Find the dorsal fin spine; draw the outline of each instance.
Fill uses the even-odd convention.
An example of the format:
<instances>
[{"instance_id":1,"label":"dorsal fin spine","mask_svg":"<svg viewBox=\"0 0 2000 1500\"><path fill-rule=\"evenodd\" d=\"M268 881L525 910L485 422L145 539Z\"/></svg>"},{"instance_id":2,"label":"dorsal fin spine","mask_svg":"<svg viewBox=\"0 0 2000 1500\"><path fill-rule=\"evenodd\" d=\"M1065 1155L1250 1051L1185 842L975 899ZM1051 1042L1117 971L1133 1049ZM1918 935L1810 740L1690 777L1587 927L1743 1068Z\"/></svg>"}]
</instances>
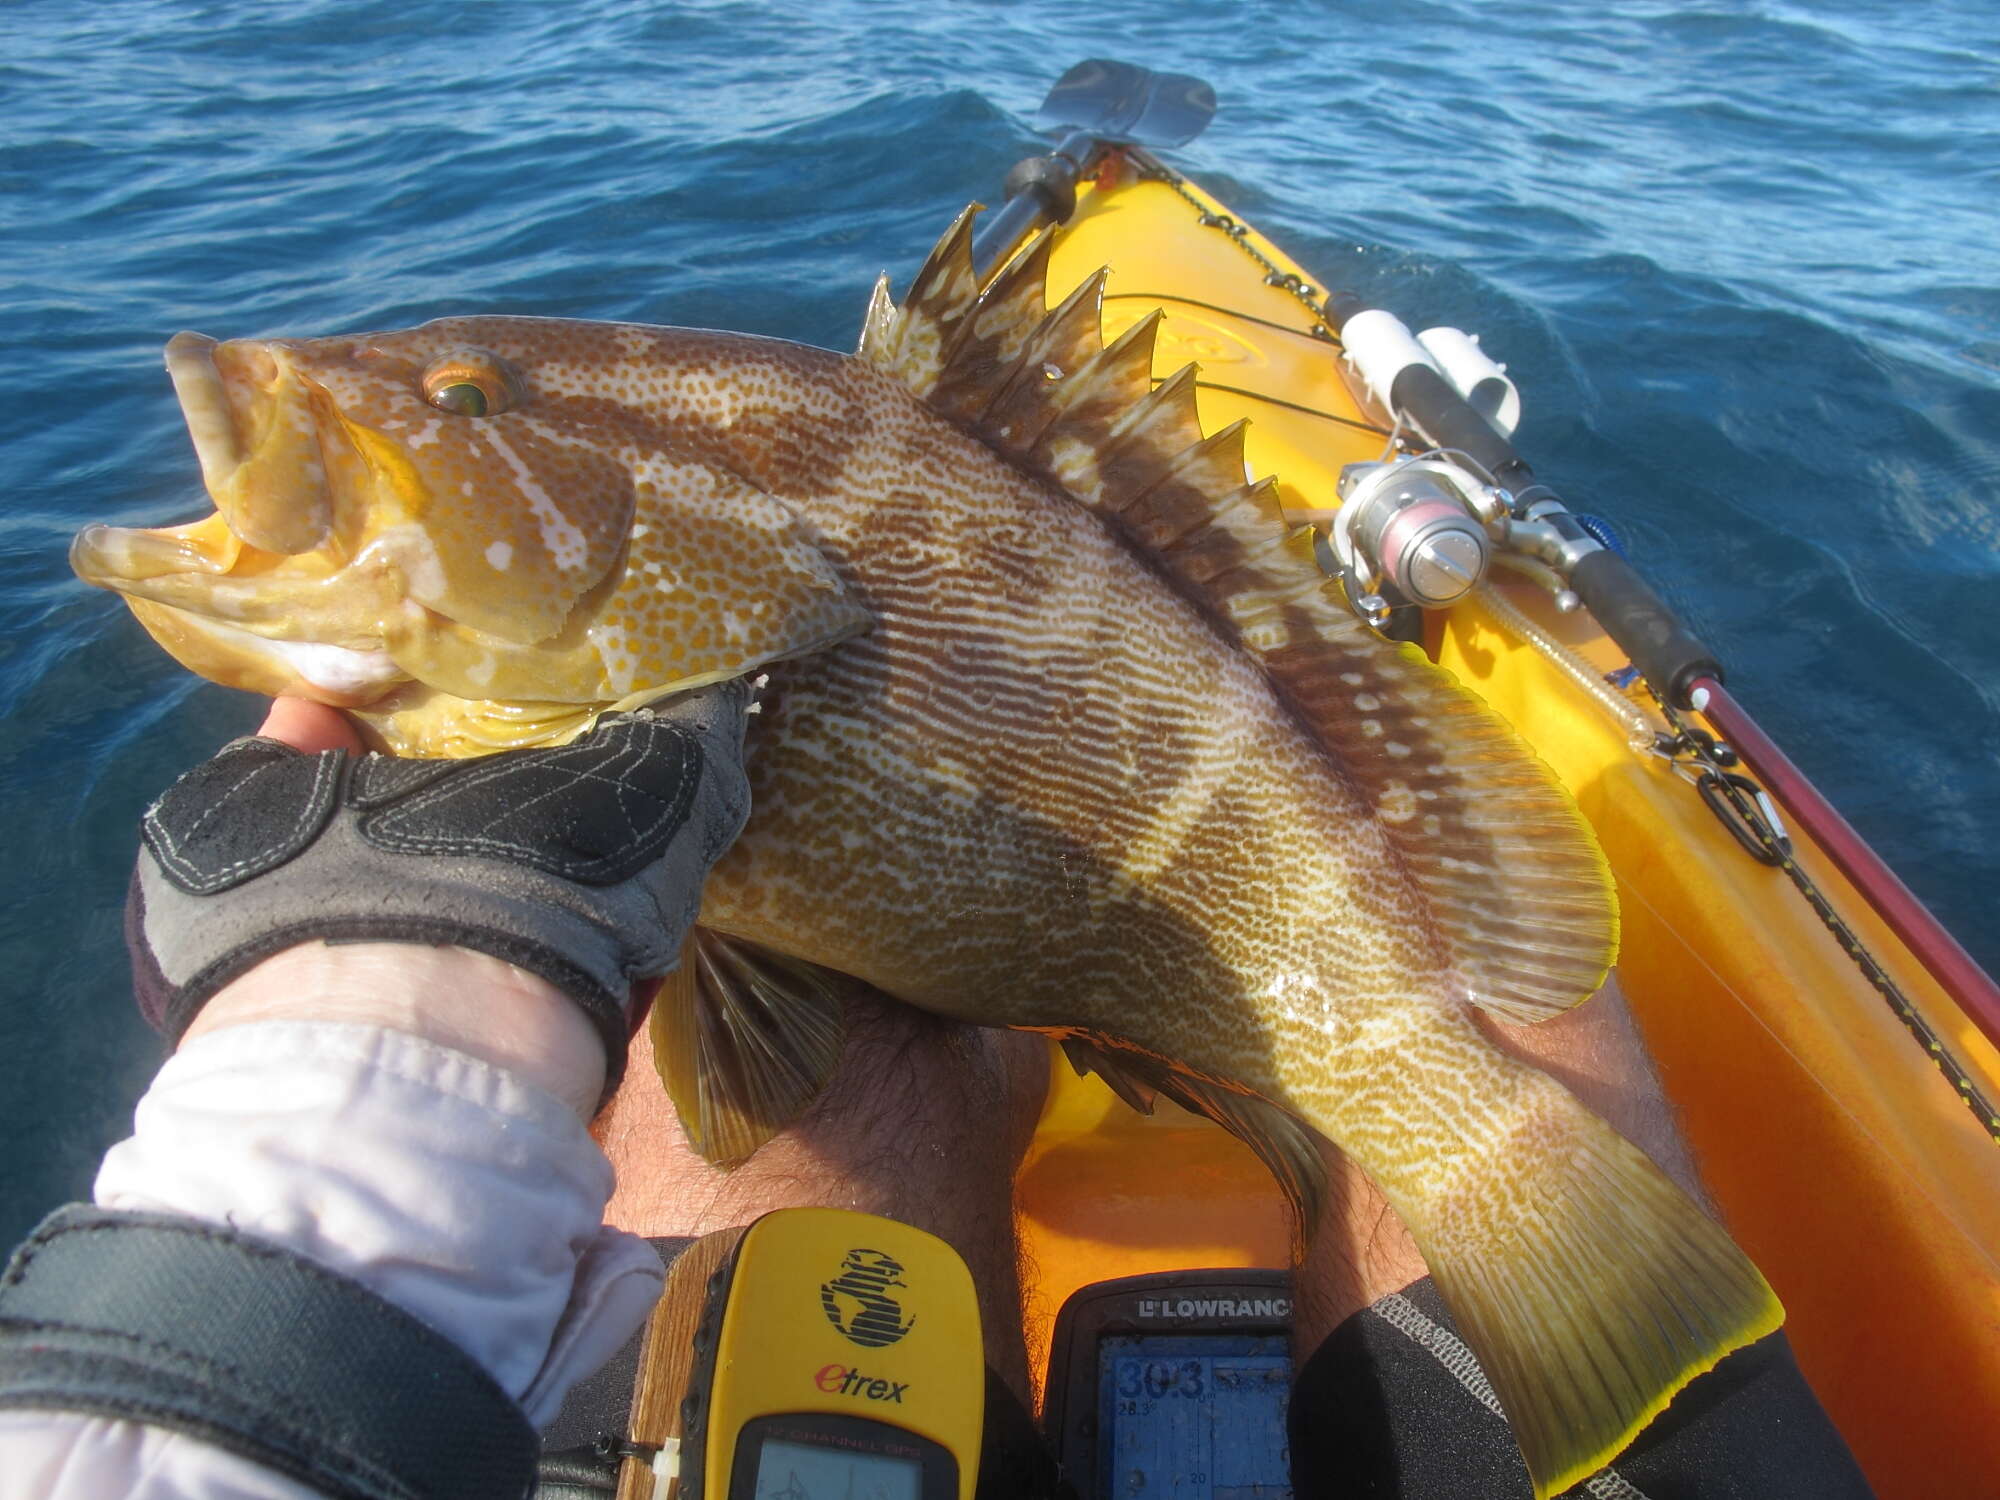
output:
<instances>
[{"instance_id":1,"label":"dorsal fin spine","mask_svg":"<svg viewBox=\"0 0 2000 1500\"><path fill-rule=\"evenodd\" d=\"M1084 282L1041 322L1020 349L1012 369L981 415L979 430L1004 451L1028 451L1064 408L1057 388L1073 369L1085 369L1101 348L1099 306L1102 272Z\"/></svg>"},{"instance_id":2,"label":"dorsal fin spine","mask_svg":"<svg viewBox=\"0 0 2000 1500\"><path fill-rule=\"evenodd\" d=\"M885 323L872 303L862 353L1020 466L1049 478L1081 504L1114 522L1222 629L1258 658L1272 685L1376 817L1389 847L1420 892L1471 998L1507 1018L1537 1019L1593 992L1614 953L1616 924L1607 866L1565 792L1504 724L1440 670L1380 638L1336 601L1302 538L1286 524L1271 480L1246 481L1241 426L1205 436L1196 404L1197 367L1188 364L1154 385L1151 370L1162 313L1155 311L1104 347L1096 326L1103 287L1100 273L1048 314L1042 289L1051 240L1037 239L979 295L972 271L969 216L959 217L914 280L906 304ZM1045 379L1046 349L1091 350L1078 369Z\"/></svg>"}]
</instances>

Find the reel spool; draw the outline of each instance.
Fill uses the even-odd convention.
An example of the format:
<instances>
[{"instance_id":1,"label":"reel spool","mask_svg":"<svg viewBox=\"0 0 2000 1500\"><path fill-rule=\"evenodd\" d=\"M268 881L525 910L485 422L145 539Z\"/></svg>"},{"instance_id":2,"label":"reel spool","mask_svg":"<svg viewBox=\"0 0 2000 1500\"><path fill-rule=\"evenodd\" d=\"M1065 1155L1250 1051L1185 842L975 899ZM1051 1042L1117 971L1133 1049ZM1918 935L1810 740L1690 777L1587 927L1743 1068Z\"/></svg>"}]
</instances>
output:
<instances>
[{"instance_id":1,"label":"reel spool","mask_svg":"<svg viewBox=\"0 0 2000 1500\"><path fill-rule=\"evenodd\" d=\"M1386 622L1391 608L1406 604L1432 609L1446 608L1469 594L1486 575L1493 552L1484 522L1505 514L1505 502L1491 487L1447 456L1435 454L1386 462L1347 464L1337 486L1342 502L1331 523L1328 542L1351 606L1378 629Z\"/></svg>"}]
</instances>

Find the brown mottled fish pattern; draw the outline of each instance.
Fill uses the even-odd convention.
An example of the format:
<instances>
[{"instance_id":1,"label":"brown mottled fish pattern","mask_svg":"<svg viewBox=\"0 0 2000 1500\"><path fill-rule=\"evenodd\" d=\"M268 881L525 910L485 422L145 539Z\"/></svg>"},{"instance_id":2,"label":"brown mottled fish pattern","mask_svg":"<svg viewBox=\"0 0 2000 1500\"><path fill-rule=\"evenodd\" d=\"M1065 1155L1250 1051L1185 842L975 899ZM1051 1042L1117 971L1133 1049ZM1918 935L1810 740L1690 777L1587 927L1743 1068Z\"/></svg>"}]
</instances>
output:
<instances>
[{"instance_id":1,"label":"brown mottled fish pattern","mask_svg":"<svg viewBox=\"0 0 2000 1500\"><path fill-rule=\"evenodd\" d=\"M1382 642L1344 610L1243 462L1241 431L1201 432L1188 377L1151 380L1152 321L1102 347L1095 280L1045 312L1042 243L980 292L960 221L897 307L878 289L858 357L723 333L508 318L453 318L396 334L220 344L182 334L168 352L218 515L168 532L86 531L74 552L82 576L122 591L165 646L200 673L259 692L298 692L347 707L387 749L458 755L567 738L601 710L759 669L770 675L750 748L755 814L706 889L702 937L660 1007L668 1079L698 1141L722 1159L750 1150L808 1096L838 1055L838 990L856 981L937 1013L1067 1037L1129 1092L1165 1091L1243 1132L1297 1197L1311 1201L1318 1169L1300 1121L1362 1164L1410 1227L1513 1422L1541 1495L1604 1464L1686 1381L1781 1318L1768 1287L1718 1227L1553 1080L1492 1047L1469 1006L1533 1020L1591 993L1616 941L1607 874L1572 806L1504 726L1412 651Z\"/></svg>"}]
</instances>

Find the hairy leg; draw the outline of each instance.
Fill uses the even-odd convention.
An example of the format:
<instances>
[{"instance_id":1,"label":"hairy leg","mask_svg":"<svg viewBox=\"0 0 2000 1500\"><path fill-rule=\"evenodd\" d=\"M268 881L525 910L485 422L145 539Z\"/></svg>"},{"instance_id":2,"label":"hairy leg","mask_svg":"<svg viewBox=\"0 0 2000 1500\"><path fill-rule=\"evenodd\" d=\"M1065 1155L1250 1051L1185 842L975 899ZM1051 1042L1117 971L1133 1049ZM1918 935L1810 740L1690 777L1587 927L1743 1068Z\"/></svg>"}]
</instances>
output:
<instances>
[{"instance_id":1,"label":"hairy leg","mask_svg":"<svg viewBox=\"0 0 2000 1500\"><path fill-rule=\"evenodd\" d=\"M1707 1202L1648 1054L1614 975L1594 998L1561 1015L1534 1025L1511 1025L1485 1019L1484 1027L1499 1046L1555 1077L1591 1109L1647 1153L1676 1182L1701 1202ZM1300 1359L1312 1351L1346 1318L1425 1275L1426 1267L1408 1233L1369 1178L1333 1147L1322 1142L1322 1153L1334 1186L1304 1262L1298 1267L1293 1340Z\"/></svg>"},{"instance_id":2,"label":"hairy leg","mask_svg":"<svg viewBox=\"0 0 2000 1500\"><path fill-rule=\"evenodd\" d=\"M967 1260L980 1296L988 1362L1025 1402L1029 1397L1012 1200L1012 1175L1033 1133L1047 1079L1047 1045L1037 1037L958 1024L877 997L850 1002L846 1048L833 1084L799 1121L730 1172L712 1167L690 1148L653 1065L645 1031L635 1038L624 1084L592 1128L616 1168L618 1188L607 1210L607 1222L640 1234L697 1236L743 1223L781 1207L824 1206L878 1213L939 1235Z\"/></svg>"}]
</instances>

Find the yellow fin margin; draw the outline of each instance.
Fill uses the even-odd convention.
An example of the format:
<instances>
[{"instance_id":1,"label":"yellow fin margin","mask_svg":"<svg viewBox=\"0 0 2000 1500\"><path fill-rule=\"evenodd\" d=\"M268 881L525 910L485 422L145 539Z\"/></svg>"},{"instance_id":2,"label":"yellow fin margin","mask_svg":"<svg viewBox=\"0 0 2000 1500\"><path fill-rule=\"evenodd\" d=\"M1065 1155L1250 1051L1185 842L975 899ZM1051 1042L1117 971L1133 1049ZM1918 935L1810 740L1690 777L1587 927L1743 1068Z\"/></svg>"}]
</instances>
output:
<instances>
[{"instance_id":1,"label":"yellow fin margin","mask_svg":"<svg viewBox=\"0 0 2000 1500\"><path fill-rule=\"evenodd\" d=\"M698 926L691 931L677 969L664 980L654 1002L649 1023L656 1064L691 1145L710 1163L726 1168L739 1164L798 1117L826 1087L838 1066L845 1037L843 997L856 982L812 964Z\"/></svg>"},{"instance_id":2,"label":"yellow fin margin","mask_svg":"<svg viewBox=\"0 0 2000 1500\"><path fill-rule=\"evenodd\" d=\"M1478 1358L1512 1426L1539 1500L1560 1492L1611 1462L1689 1383L1734 1351L1782 1327L1784 1310L1760 1272L1723 1229L1641 1152L1565 1093L1551 1091L1554 1111L1505 1144L1407 1222L1461 1333Z\"/></svg>"}]
</instances>

